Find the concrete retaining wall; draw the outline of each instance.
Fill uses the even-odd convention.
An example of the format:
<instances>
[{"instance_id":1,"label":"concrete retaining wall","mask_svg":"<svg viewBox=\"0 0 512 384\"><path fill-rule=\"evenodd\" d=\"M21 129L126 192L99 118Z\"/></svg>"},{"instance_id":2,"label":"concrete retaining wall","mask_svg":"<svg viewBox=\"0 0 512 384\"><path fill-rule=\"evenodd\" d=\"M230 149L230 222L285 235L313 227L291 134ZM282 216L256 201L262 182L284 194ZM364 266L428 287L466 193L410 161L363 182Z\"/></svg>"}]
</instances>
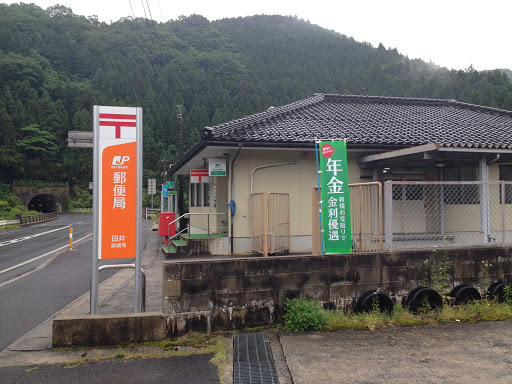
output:
<instances>
[{"instance_id":1,"label":"concrete retaining wall","mask_svg":"<svg viewBox=\"0 0 512 384\"><path fill-rule=\"evenodd\" d=\"M153 313L67 317L57 317L53 322L53 346L70 346L117 345L127 343L160 340L181 335L193 330L208 333L212 331L238 329L281 322L285 299L303 296L319 300L327 307L349 310L360 295L369 290L379 289L402 304L411 290L419 286L430 266L425 264L432 256L432 251L405 251L392 253L352 254L313 256L290 256L239 258L204 261L169 261L163 263L163 313ZM450 289L461 284L468 284L478 287L483 292L489 284L497 281L512 282L512 248L487 247L481 248L448 250ZM441 256L444 250L439 250L436 255Z\"/></svg>"},{"instance_id":2,"label":"concrete retaining wall","mask_svg":"<svg viewBox=\"0 0 512 384\"><path fill-rule=\"evenodd\" d=\"M419 250L388 253L323 255L319 256L282 256L263 258L226 259L207 261L170 261L163 264L163 313L174 317L178 315L189 320L176 327L185 330L227 330L271 324L281 321L285 299L303 296L319 300L327 307L350 310L359 296L367 291L379 289L396 301L404 303L409 292L420 285L429 266L425 265L433 251ZM465 249L450 249L446 251L449 263L450 288L462 284L477 286L483 291L485 280L489 283L497 281L512 282L512 248L486 247ZM484 262L492 265L485 268ZM444 250L438 250L438 257Z\"/></svg>"}]
</instances>

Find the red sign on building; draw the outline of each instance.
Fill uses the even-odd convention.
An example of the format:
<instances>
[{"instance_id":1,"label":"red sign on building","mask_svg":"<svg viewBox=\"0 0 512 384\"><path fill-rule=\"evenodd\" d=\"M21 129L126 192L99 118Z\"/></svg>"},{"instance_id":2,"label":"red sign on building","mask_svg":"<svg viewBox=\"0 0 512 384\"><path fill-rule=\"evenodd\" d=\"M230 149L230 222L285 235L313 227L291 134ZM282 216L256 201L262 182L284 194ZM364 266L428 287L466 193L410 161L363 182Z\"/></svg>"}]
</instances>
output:
<instances>
[{"instance_id":1,"label":"red sign on building","mask_svg":"<svg viewBox=\"0 0 512 384\"><path fill-rule=\"evenodd\" d=\"M210 181L209 174L209 170L207 169L195 169L191 170L190 171L190 183L209 183Z\"/></svg>"}]
</instances>

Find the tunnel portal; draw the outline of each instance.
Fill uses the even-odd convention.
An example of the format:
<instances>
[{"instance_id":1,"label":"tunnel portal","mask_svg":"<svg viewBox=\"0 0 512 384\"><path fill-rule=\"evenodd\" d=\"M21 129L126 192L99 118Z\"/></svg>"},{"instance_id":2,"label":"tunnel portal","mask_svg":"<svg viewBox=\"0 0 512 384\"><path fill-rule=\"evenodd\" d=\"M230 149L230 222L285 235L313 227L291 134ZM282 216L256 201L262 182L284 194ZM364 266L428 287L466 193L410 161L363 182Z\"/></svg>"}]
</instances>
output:
<instances>
[{"instance_id":1,"label":"tunnel portal","mask_svg":"<svg viewBox=\"0 0 512 384\"><path fill-rule=\"evenodd\" d=\"M62 213L62 204L58 198L51 194L44 193L46 194L40 194L33 197L30 201L28 205L28 209L38 211L42 213L49 213L53 212Z\"/></svg>"}]
</instances>

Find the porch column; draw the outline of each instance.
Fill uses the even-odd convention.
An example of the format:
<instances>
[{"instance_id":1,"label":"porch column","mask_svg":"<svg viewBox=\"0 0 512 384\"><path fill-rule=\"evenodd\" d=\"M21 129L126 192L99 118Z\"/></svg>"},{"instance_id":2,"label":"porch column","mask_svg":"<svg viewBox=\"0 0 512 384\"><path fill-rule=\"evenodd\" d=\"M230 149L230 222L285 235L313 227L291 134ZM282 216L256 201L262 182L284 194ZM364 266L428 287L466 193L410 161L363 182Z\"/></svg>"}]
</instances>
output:
<instances>
[{"instance_id":1,"label":"porch column","mask_svg":"<svg viewBox=\"0 0 512 384\"><path fill-rule=\"evenodd\" d=\"M380 232L380 215L382 215L382 212L380 212L379 205L379 193L378 188L373 188L372 190L373 202L373 208L374 206L373 215L373 227L374 227L373 231L374 235L381 235ZM375 168L373 168L373 174L372 178L373 182L378 182L379 180L379 169Z\"/></svg>"},{"instance_id":2,"label":"porch column","mask_svg":"<svg viewBox=\"0 0 512 384\"><path fill-rule=\"evenodd\" d=\"M490 233L489 200L489 191L488 184L480 184L480 228L483 238L483 243L488 243L490 239ZM480 181L485 182L489 181L488 168L486 155L482 155L479 163L479 167Z\"/></svg>"},{"instance_id":3,"label":"porch column","mask_svg":"<svg viewBox=\"0 0 512 384\"><path fill-rule=\"evenodd\" d=\"M443 236L445 233L445 189L444 185L440 185L439 194L439 216L440 232ZM444 173L444 169L443 168L439 168L438 170L439 174L439 181L443 182L444 181L445 181Z\"/></svg>"},{"instance_id":4,"label":"porch column","mask_svg":"<svg viewBox=\"0 0 512 384\"><path fill-rule=\"evenodd\" d=\"M385 213L385 246L388 251L393 252L393 221L392 223L393 215L393 211L392 213L393 208L392 203L393 203L392 196L392 181L388 179L385 183L384 198L385 196L385 207L384 205Z\"/></svg>"}]
</instances>

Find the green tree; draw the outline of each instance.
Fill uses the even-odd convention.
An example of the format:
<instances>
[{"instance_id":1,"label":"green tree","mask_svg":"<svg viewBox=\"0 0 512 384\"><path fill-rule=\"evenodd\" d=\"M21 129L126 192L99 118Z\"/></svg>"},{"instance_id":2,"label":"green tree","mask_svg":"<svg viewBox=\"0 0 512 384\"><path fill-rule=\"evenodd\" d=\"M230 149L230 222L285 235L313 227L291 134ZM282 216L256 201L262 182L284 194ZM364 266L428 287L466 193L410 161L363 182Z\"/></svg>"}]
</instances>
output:
<instances>
[{"instance_id":1,"label":"green tree","mask_svg":"<svg viewBox=\"0 0 512 384\"><path fill-rule=\"evenodd\" d=\"M51 171L55 169L54 161L59 148L57 144L55 135L41 129L36 124L32 124L21 129L22 138L18 139L16 146L19 152L23 154L26 160L26 171L29 176L44 179L51 179L53 175Z\"/></svg>"}]
</instances>

